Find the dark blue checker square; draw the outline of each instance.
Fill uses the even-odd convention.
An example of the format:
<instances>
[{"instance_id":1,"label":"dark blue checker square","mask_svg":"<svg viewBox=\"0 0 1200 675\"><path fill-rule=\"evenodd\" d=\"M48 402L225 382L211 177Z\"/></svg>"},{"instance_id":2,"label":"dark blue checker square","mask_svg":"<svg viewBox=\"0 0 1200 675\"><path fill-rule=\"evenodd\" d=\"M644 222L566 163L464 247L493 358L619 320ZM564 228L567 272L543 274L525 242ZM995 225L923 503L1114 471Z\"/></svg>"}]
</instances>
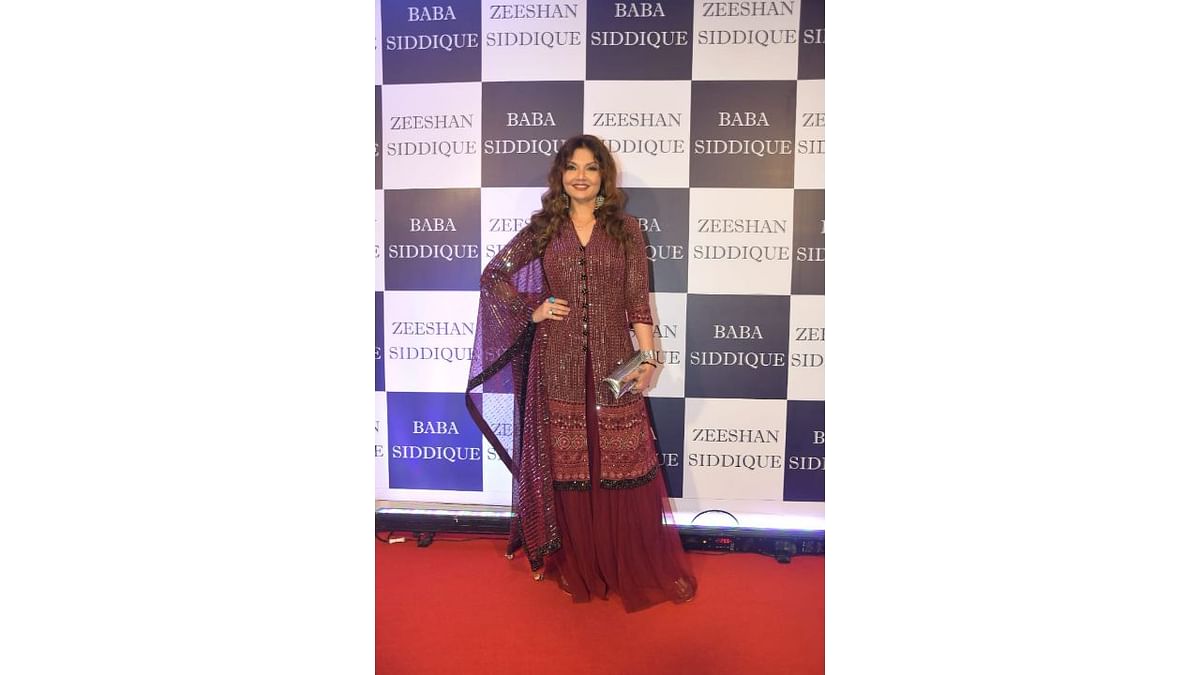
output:
<instances>
[{"instance_id":1,"label":"dark blue checker square","mask_svg":"<svg viewBox=\"0 0 1200 675\"><path fill-rule=\"evenodd\" d=\"M692 104L690 178L691 187L794 188L795 159L796 81L692 81Z\"/></svg>"},{"instance_id":2,"label":"dark blue checker square","mask_svg":"<svg viewBox=\"0 0 1200 675\"><path fill-rule=\"evenodd\" d=\"M799 295L825 295L824 190L794 190L794 228L793 232L794 254L792 269L792 293Z\"/></svg>"},{"instance_id":3,"label":"dark blue checker square","mask_svg":"<svg viewBox=\"0 0 1200 675\"><path fill-rule=\"evenodd\" d=\"M376 290L375 295L375 392L381 392L386 391L386 385L384 361L385 348L384 329L384 293Z\"/></svg>"},{"instance_id":4,"label":"dark blue checker square","mask_svg":"<svg viewBox=\"0 0 1200 675\"><path fill-rule=\"evenodd\" d=\"M669 497L682 498L684 442L684 409L685 399L669 397L646 397L651 426L655 437L660 469L663 473Z\"/></svg>"},{"instance_id":5,"label":"dark blue checker square","mask_svg":"<svg viewBox=\"0 0 1200 675\"><path fill-rule=\"evenodd\" d=\"M825 498L825 466L824 459L825 401L787 401L787 424L785 448L784 501L824 502Z\"/></svg>"},{"instance_id":6,"label":"dark blue checker square","mask_svg":"<svg viewBox=\"0 0 1200 675\"><path fill-rule=\"evenodd\" d=\"M628 198L626 211L638 218L646 241L646 251L649 262L649 291L654 292L686 292L688 279L689 193L688 188L630 188L624 190Z\"/></svg>"},{"instance_id":7,"label":"dark blue checker square","mask_svg":"<svg viewBox=\"0 0 1200 675\"><path fill-rule=\"evenodd\" d=\"M566 139L579 133L583 126L583 81L561 82L482 82L482 187L546 187L549 169L558 150Z\"/></svg>"},{"instance_id":8,"label":"dark blue checker square","mask_svg":"<svg viewBox=\"0 0 1200 675\"><path fill-rule=\"evenodd\" d=\"M709 398L785 399L787 395L790 296L704 295L689 294L687 298L687 357L685 377L685 393L686 397Z\"/></svg>"},{"instance_id":9,"label":"dark blue checker square","mask_svg":"<svg viewBox=\"0 0 1200 675\"><path fill-rule=\"evenodd\" d=\"M693 5L689 2L625 2L591 0L587 5L587 33L586 78L592 80L689 80L692 74Z\"/></svg>"},{"instance_id":10,"label":"dark blue checker square","mask_svg":"<svg viewBox=\"0 0 1200 675\"><path fill-rule=\"evenodd\" d=\"M380 0L383 84L477 81L481 79L481 3L471 0L454 0L432 3L421 0Z\"/></svg>"},{"instance_id":11,"label":"dark blue checker square","mask_svg":"<svg viewBox=\"0 0 1200 675\"><path fill-rule=\"evenodd\" d=\"M482 490L482 436L473 422L464 404L462 394L389 392L387 396L389 486L394 489L432 489L474 491Z\"/></svg>"},{"instance_id":12,"label":"dark blue checker square","mask_svg":"<svg viewBox=\"0 0 1200 675\"><path fill-rule=\"evenodd\" d=\"M798 79L804 80L825 79L825 56L824 52L825 40L824 0L802 0L801 5L800 30L798 56Z\"/></svg>"},{"instance_id":13,"label":"dark blue checker square","mask_svg":"<svg viewBox=\"0 0 1200 675\"><path fill-rule=\"evenodd\" d=\"M476 188L430 189L386 190L384 196L385 238L385 288L389 290L478 290L481 267L480 256L480 191Z\"/></svg>"}]
</instances>

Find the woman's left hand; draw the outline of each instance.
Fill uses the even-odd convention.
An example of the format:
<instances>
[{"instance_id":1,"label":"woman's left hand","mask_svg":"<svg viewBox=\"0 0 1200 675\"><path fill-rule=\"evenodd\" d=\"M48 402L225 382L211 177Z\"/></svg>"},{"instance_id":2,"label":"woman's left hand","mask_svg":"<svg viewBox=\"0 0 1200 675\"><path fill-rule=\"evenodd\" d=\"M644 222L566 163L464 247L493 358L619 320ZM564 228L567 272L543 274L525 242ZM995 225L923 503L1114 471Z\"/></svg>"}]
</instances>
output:
<instances>
[{"instance_id":1,"label":"woman's left hand","mask_svg":"<svg viewBox=\"0 0 1200 675\"><path fill-rule=\"evenodd\" d=\"M643 363L638 369L626 377L625 381L637 379L632 391L644 394L649 387L655 367L647 363Z\"/></svg>"}]
</instances>

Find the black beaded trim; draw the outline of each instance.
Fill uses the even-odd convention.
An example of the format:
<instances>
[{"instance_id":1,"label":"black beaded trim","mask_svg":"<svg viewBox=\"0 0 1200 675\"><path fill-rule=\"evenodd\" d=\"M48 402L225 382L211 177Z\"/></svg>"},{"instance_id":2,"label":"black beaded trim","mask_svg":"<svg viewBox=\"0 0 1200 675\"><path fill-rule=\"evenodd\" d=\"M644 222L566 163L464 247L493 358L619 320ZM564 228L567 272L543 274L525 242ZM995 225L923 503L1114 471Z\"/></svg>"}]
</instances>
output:
<instances>
[{"instance_id":1,"label":"black beaded trim","mask_svg":"<svg viewBox=\"0 0 1200 675\"><path fill-rule=\"evenodd\" d=\"M544 545L533 550L529 550L525 543L522 535L518 535L510 540L505 555L513 555L518 550L525 547L531 570L535 572L543 567L545 563L544 558L559 550L562 545L561 536L555 536ZM515 531L520 531L520 520L518 516L514 516Z\"/></svg>"},{"instance_id":2,"label":"black beaded trim","mask_svg":"<svg viewBox=\"0 0 1200 675\"><path fill-rule=\"evenodd\" d=\"M653 466L649 472L642 476L636 478L615 480L601 479L600 483L602 488L613 489L624 489L642 486L653 480L657 473L657 466Z\"/></svg>"},{"instance_id":3,"label":"black beaded trim","mask_svg":"<svg viewBox=\"0 0 1200 675\"><path fill-rule=\"evenodd\" d=\"M561 548L561 537L556 537L544 545L532 551L528 552L531 570L536 571L544 566L544 557L552 554Z\"/></svg>"},{"instance_id":4,"label":"black beaded trim","mask_svg":"<svg viewBox=\"0 0 1200 675\"><path fill-rule=\"evenodd\" d=\"M652 481L657 474L657 466L653 466L649 472L642 476L634 478L613 480L607 479L601 479L600 486L607 489L624 489L642 486ZM576 480L574 481L554 481L553 486L555 490L565 490L586 491L591 489L591 480Z\"/></svg>"}]
</instances>

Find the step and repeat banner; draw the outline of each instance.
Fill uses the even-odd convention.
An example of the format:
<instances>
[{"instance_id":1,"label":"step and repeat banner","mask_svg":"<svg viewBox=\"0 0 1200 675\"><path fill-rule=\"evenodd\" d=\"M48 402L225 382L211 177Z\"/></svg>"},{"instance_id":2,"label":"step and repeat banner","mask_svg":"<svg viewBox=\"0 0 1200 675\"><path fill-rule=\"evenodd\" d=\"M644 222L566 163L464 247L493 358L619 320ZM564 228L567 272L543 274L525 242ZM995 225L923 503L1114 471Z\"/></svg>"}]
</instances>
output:
<instances>
[{"instance_id":1,"label":"step and repeat banner","mask_svg":"<svg viewBox=\"0 0 1200 675\"><path fill-rule=\"evenodd\" d=\"M648 399L667 487L674 501L719 507L734 514L788 512L786 504L824 502L824 0L781 2L424 2L377 0L376 163L376 494L379 501L508 505L511 476L468 417L463 397L473 345L481 268L538 210L548 168L563 140L580 132L599 135L616 155L630 211L643 225L651 267L651 296L661 367Z\"/></svg>"}]
</instances>

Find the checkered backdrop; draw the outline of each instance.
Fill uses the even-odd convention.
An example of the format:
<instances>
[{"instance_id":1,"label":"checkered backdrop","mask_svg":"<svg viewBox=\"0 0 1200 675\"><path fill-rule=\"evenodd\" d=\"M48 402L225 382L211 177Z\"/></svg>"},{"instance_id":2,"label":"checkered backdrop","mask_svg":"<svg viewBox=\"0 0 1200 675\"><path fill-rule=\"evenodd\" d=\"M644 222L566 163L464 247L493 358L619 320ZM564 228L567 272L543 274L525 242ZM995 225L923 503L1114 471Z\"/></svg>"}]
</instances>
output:
<instances>
[{"instance_id":1,"label":"checkered backdrop","mask_svg":"<svg viewBox=\"0 0 1200 675\"><path fill-rule=\"evenodd\" d=\"M473 348L480 271L538 207L551 159L564 139L583 131L603 138L616 156L630 212L641 220L651 264L651 302L662 366L648 399L666 481L678 513L727 523L797 525L796 518L824 519L824 0L784 2L617 2L513 3L377 1L376 86L376 499L385 501L509 505L510 475L465 412L463 393Z\"/></svg>"}]
</instances>

